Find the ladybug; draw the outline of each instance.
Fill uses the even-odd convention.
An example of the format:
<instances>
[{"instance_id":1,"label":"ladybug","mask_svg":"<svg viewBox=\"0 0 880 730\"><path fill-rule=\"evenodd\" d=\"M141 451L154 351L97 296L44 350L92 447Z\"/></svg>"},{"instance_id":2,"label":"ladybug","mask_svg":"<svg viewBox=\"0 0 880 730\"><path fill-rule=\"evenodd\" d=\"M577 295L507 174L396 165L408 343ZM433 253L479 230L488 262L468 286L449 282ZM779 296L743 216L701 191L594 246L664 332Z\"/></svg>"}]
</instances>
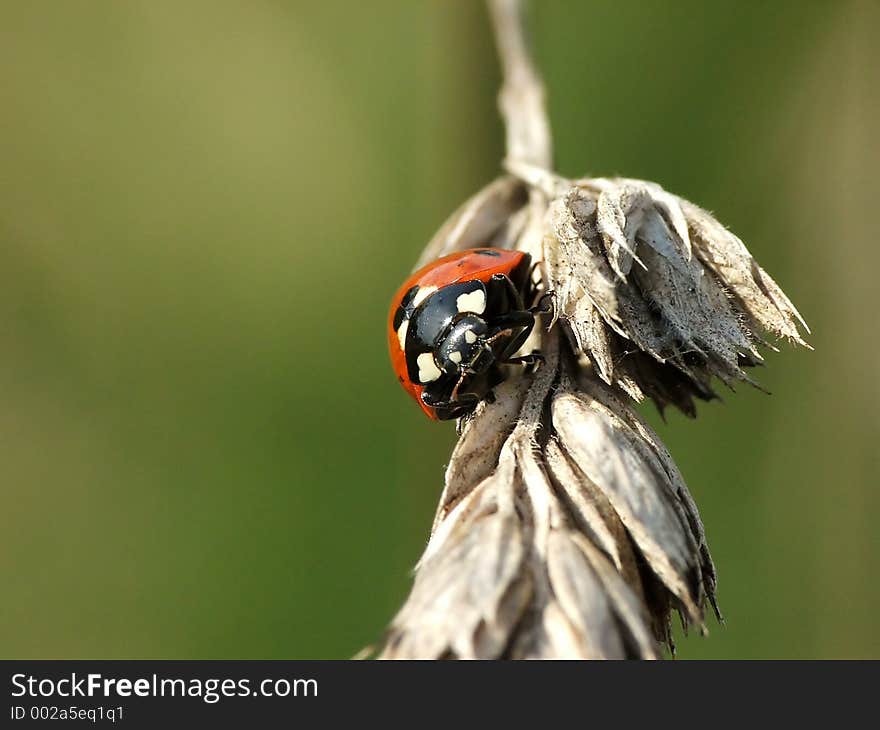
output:
<instances>
[{"instance_id":1,"label":"ladybug","mask_svg":"<svg viewBox=\"0 0 880 730\"><path fill-rule=\"evenodd\" d=\"M502 365L517 363L529 364L541 360L538 354L513 358L533 329L536 312L547 311L540 306L526 308L525 302L533 300L535 294L531 279L531 256L519 251L491 248L476 248L445 256L416 271L400 288L392 300L388 323L388 338L391 361L400 383L417 401L425 413L433 420L447 420L469 415L481 400L492 398L492 389L504 379Z\"/></svg>"}]
</instances>

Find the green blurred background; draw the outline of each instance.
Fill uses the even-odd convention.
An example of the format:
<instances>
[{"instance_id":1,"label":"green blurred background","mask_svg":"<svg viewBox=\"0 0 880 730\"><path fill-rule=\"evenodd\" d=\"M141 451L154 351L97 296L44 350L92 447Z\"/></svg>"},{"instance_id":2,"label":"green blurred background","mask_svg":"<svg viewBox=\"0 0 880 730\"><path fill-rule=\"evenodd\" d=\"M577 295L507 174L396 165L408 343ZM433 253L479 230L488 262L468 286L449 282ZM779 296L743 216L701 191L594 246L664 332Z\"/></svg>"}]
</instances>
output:
<instances>
[{"instance_id":1,"label":"green blurred background","mask_svg":"<svg viewBox=\"0 0 880 730\"><path fill-rule=\"evenodd\" d=\"M483 6L475 2L155 2L4 2L0 8L0 457L4 502L0 515L0 656L22 658L342 658L376 639L409 590L411 569L426 539L455 429L428 422L399 389L386 361L384 325L389 297L445 215L496 174L502 135L493 100L499 77ZM815 352L783 350L758 375L773 397L746 388L702 409L698 422L673 414L665 426L645 408L674 454L701 508L720 573L720 598L729 623L679 644L682 657L880 657L878 500L877 296L880 96L880 4L873 2L536 2L531 14L537 52L546 77L559 166L562 173L641 176L708 207L740 234L813 325Z\"/></svg>"}]
</instances>

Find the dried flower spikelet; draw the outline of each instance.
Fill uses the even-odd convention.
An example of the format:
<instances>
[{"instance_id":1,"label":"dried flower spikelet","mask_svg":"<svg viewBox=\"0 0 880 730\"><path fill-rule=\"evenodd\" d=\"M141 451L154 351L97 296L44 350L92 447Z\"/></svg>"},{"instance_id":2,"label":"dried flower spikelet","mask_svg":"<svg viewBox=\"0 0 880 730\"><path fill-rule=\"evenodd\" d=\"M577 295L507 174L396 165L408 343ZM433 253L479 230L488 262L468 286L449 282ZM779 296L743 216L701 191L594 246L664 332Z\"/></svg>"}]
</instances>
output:
<instances>
[{"instance_id":1,"label":"dried flower spikelet","mask_svg":"<svg viewBox=\"0 0 880 730\"><path fill-rule=\"evenodd\" d=\"M380 656L384 658L658 658L671 642L671 614L677 610L684 625L703 628L706 603L715 609L716 575L697 508L666 448L632 406L649 396L662 409L669 403L694 416L694 398L711 399L713 376L728 384L749 379L743 368L760 363L764 332L804 345L797 327L805 323L774 281L758 266L741 241L700 208L670 194L654 183L625 179L568 180L527 166L507 165L516 175L500 178L463 205L432 240L419 263L477 244L519 248L542 262L543 289L555 292L556 310L528 345L540 347L545 360L535 372L515 371L466 422L447 469L444 489L427 548L419 563L411 595L390 626Z\"/></svg>"},{"instance_id":2,"label":"dried flower spikelet","mask_svg":"<svg viewBox=\"0 0 880 730\"><path fill-rule=\"evenodd\" d=\"M740 239L717 222L709 213L652 183L637 180L600 178L578 181L550 204L548 232L543 249L548 287L557 292L560 314L575 349L587 356L604 382L619 386L637 401L650 396L661 409L669 402L691 416L695 415L693 397L707 400L715 396L711 382L714 375L730 386L737 380L752 382L742 368L763 362L757 347L769 344L762 338L762 330L805 346L798 330L798 323L807 329L800 315L775 282L759 267Z\"/></svg>"}]
</instances>

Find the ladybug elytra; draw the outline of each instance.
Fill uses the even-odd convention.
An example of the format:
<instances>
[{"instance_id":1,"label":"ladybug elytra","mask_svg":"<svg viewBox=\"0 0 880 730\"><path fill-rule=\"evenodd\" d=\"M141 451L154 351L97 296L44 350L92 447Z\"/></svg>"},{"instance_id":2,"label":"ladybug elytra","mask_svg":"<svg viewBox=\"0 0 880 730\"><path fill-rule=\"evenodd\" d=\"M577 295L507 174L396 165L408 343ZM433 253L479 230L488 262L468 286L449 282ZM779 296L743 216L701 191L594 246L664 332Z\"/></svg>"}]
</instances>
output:
<instances>
[{"instance_id":1,"label":"ladybug elytra","mask_svg":"<svg viewBox=\"0 0 880 730\"><path fill-rule=\"evenodd\" d=\"M490 248L478 248L455 253L436 260L414 273L400 288L392 301L388 325L389 352L398 380L432 420L447 420L468 415L482 399L490 398L492 389L503 380L502 365L535 362L540 356L513 357L530 335L539 307L525 308L535 293L531 280L531 256L519 251Z\"/></svg>"}]
</instances>

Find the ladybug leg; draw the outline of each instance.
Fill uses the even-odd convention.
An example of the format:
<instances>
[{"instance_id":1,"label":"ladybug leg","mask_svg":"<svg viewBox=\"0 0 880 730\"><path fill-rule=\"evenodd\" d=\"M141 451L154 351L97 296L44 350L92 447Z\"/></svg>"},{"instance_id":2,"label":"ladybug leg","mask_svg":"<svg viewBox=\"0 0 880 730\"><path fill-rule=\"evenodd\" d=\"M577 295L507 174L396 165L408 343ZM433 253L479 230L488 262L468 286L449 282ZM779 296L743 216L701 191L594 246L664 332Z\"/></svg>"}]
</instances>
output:
<instances>
[{"instance_id":1,"label":"ladybug leg","mask_svg":"<svg viewBox=\"0 0 880 730\"><path fill-rule=\"evenodd\" d=\"M453 388L451 394L450 401L455 402L459 401L459 390L468 374L466 371L462 371L456 384Z\"/></svg>"},{"instance_id":2,"label":"ladybug leg","mask_svg":"<svg viewBox=\"0 0 880 730\"><path fill-rule=\"evenodd\" d=\"M491 350L491 345L497 340L504 337L513 337L496 359L496 361L504 364L508 364L520 362L527 363L534 360L533 355L524 356L524 359L518 358L510 359L514 353L521 348L528 338L531 332L533 323L533 318L528 312L514 313L527 315L526 324L518 327L511 327L498 331L491 337L486 340L485 345L487 349ZM514 334L518 328L520 330L514 337Z\"/></svg>"},{"instance_id":3,"label":"ladybug leg","mask_svg":"<svg viewBox=\"0 0 880 730\"><path fill-rule=\"evenodd\" d=\"M447 408L471 408L477 405L480 401L480 397L472 393L459 393L457 398L443 401L429 402L430 406L438 409Z\"/></svg>"},{"instance_id":4,"label":"ladybug leg","mask_svg":"<svg viewBox=\"0 0 880 730\"><path fill-rule=\"evenodd\" d=\"M425 404L435 410L439 420L449 420L453 418L461 418L466 416L474 410L481 398L474 393L459 393L455 399L437 399L426 392L422 394L422 399Z\"/></svg>"},{"instance_id":5,"label":"ladybug leg","mask_svg":"<svg viewBox=\"0 0 880 730\"><path fill-rule=\"evenodd\" d=\"M534 281L534 273L539 267L541 263L540 261L533 261L529 269L529 281Z\"/></svg>"},{"instance_id":6,"label":"ladybug leg","mask_svg":"<svg viewBox=\"0 0 880 730\"><path fill-rule=\"evenodd\" d=\"M509 302L511 303L510 309L517 310L523 310L524 306L521 294L508 276L504 274L493 274L490 280L500 284L504 287Z\"/></svg>"},{"instance_id":7,"label":"ladybug leg","mask_svg":"<svg viewBox=\"0 0 880 730\"><path fill-rule=\"evenodd\" d=\"M473 410L480 401L480 397L473 393L457 393L457 397L446 400L426 402L432 407L438 410L451 409L466 411Z\"/></svg>"},{"instance_id":8,"label":"ladybug leg","mask_svg":"<svg viewBox=\"0 0 880 730\"><path fill-rule=\"evenodd\" d=\"M504 361L505 364L514 365L518 364L525 365L534 365L543 363L545 359L541 353L537 351L527 355L509 358Z\"/></svg>"},{"instance_id":9,"label":"ladybug leg","mask_svg":"<svg viewBox=\"0 0 880 730\"><path fill-rule=\"evenodd\" d=\"M558 317L556 292L548 291L541 294L534 305L526 309L521 294L508 276L504 274L494 274L490 279L503 285L511 305L511 314L525 310L533 315L553 313L548 329L554 325ZM539 264L534 263L532 269L532 273Z\"/></svg>"},{"instance_id":10,"label":"ladybug leg","mask_svg":"<svg viewBox=\"0 0 880 730\"><path fill-rule=\"evenodd\" d=\"M534 314L541 314L554 313L554 322L556 317L557 299L557 295L553 290L542 293L535 305L528 310L530 312Z\"/></svg>"},{"instance_id":11,"label":"ladybug leg","mask_svg":"<svg viewBox=\"0 0 880 730\"><path fill-rule=\"evenodd\" d=\"M459 416L456 422L456 432L459 437L463 434L465 426L474 418L476 402L474 406L469 408L466 412ZM489 404L492 404L496 402L496 397L493 390L489 390L485 395L482 400ZM473 394L463 394L468 396Z\"/></svg>"},{"instance_id":12,"label":"ladybug leg","mask_svg":"<svg viewBox=\"0 0 880 730\"><path fill-rule=\"evenodd\" d=\"M459 390L462 386L466 378L473 373L469 370L463 370L460 375L459 379L453 389L448 404L466 405L470 408L475 407L477 403L481 400L480 396L473 393L460 393ZM494 402L494 394L490 392L484 398L490 402Z\"/></svg>"},{"instance_id":13,"label":"ladybug leg","mask_svg":"<svg viewBox=\"0 0 880 730\"><path fill-rule=\"evenodd\" d=\"M456 432L457 436L461 437L464 431L466 425L471 421L474 416L474 411L472 410L466 413L465 413L459 417L456 422Z\"/></svg>"},{"instance_id":14,"label":"ladybug leg","mask_svg":"<svg viewBox=\"0 0 880 730\"><path fill-rule=\"evenodd\" d=\"M487 341L489 343L502 336L512 336L518 328L519 331L500 354L498 359L506 362L516 351L520 349L528 338L534 326L534 315L528 311L511 312L495 320L500 326L511 325L502 330Z\"/></svg>"},{"instance_id":15,"label":"ladybug leg","mask_svg":"<svg viewBox=\"0 0 880 730\"><path fill-rule=\"evenodd\" d=\"M507 334L511 334L510 329L519 327L530 333L534 323L534 314L529 310L515 310L499 316L490 322L492 326L501 328L505 330Z\"/></svg>"},{"instance_id":16,"label":"ladybug leg","mask_svg":"<svg viewBox=\"0 0 880 730\"><path fill-rule=\"evenodd\" d=\"M495 274L490 279L503 285L509 300L512 304L510 313L499 318L497 322L498 326L503 326L516 323L528 326L530 331L533 322L529 322L525 315L552 314L548 329L552 328L559 316L557 304L557 297L555 291L548 291L541 294L533 306L526 309L523 303L522 296L510 278L503 274ZM538 264L533 264L533 270Z\"/></svg>"},{"instance_id":17,"label":"ladybug leg","mask_svg":"<svg viewBox=\"0 0 880 730\"><path fill-rule=\"evenodd\" d=\"M499 359L505 363L511 362L512 356L521 348L528 338L531 332L531 327L522 330L507 346Z\"/></svg>"},{"instance_id":18,"label":"ladybug leg","mask_svg":"<svg viewBox=\"0 0 880 730\"><path fill-rule=\"evenodd\" d=\"M550 314L550 320L546 328L548 332L559 318L559 313L557 296L554 291L546 291L538 299L535 305L528 310L530 312L534 314Z\"/></svg>"}]
</instances>

